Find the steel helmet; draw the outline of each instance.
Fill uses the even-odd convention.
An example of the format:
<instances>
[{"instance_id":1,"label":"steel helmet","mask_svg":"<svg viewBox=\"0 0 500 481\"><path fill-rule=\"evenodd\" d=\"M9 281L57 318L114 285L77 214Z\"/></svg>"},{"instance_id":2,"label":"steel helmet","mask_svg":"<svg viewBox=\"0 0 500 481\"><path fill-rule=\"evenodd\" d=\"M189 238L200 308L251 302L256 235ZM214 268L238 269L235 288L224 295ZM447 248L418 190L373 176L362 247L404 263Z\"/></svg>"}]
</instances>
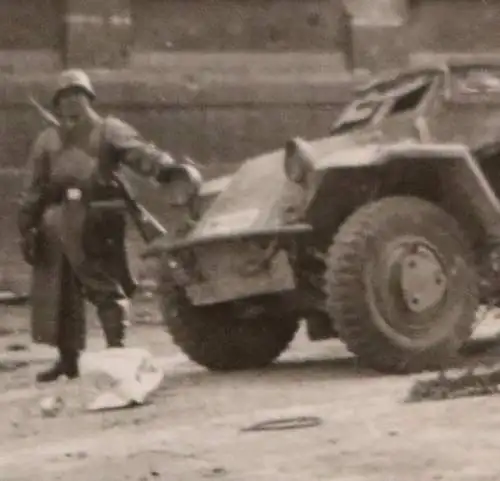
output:
<instances>
[{"instance_id":1,"label":"steel helmet","mask_svg":"<svg viewBox=\"0 0 500 481\"><path fill-rule=\"evenodd\" d=\"M75 89L84 92L91 100L95 99L96 95L91 82L87 74L82 69L69 69L62 72L59 76L56 89L53 98L53 104L57 105L59 98L64 91Z\"/></svg>"}]
</instances>

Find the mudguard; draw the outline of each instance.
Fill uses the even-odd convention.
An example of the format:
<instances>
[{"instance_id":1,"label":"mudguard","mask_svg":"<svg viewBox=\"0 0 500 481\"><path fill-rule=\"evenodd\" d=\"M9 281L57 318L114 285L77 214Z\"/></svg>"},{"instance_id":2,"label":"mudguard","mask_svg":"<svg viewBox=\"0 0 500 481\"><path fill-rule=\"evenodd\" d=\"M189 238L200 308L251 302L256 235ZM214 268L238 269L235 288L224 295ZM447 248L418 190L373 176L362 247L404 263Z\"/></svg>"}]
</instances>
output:
<instances>
[{"instance_id":1,"label":"mudguard","mask_svg":"<svg viewBox=\"0 0 500 481\"><path fill-rule=\"evenodd\" d=\"M462 144L421 144L411 141L394 144L371 144L336 150L330 154L316 157L313 166L316 178L313 189L318 189L323 179L322 174L332 170L345 169L374 168L381 169L388 168L396 163L408 162L408 169L420 162L425 162L429 169L439 172L442 182L442 188L450 190L458 187L460 191L459 196L465 196L466 201L470 203L474 210L487 234L497 237L500 233L500 202L477 160L468 147Z\"/></svg>"},{"instance_id":2,"label":"mudguard","mask_svg":"<svg viewBox=\"0 0 500 481\"><path fill-rule=\"evenodd\" d=\"M267 238L282 239L287 237L307 234L313 231L312 225L304 224L296 224L294 225L287 225L276 228L236 231L232 233L216 234L208 236L192 238L188 236L184 238L176 240L172 240L167 237L160 238L150 244L142 253L143 258L157 257L163 254L171 253L189 247L196 247L203 246L219 242L235 242L247 239Z\"/></svg>"}]
</instances>

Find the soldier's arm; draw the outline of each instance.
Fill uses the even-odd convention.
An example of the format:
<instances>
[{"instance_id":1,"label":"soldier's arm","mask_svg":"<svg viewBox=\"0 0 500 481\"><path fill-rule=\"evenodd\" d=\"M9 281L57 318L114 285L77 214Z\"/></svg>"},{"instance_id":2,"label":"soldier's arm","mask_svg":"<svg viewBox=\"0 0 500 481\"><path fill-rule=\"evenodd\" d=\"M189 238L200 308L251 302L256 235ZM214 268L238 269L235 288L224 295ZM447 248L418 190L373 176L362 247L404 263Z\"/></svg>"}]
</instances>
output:
<instances>
[{"instance_id":1,"label":"soldier's arm","mask_svg":"<svg viewBox=\"0 0 500 481\"><path fill-rule=\"evenodd\" d=\"M106 130L106 139L118 154L120 162L127 166L140 175L158 180L161 178L167 182L169 173L182 167L167 153L161 150L152 143L147 141L131 126L117 119L108 119Z\"/></svg>"},{"instance_id":2,"label":"soldier's arm","mask_svg":"<svg viewBox=\"0 0 500 481\"><path fill-rule=\"evenodd\" d=\"M18 215L18 228L22 236L26 234L33 228L36 228L43 214L46 185L48 181L48 164L50 160L48 156L48 151L46 147L47 131L39 136L35 141L30 151L27 162L28 176L24 186L19 204Z\"/></svg>"}]
</instances>

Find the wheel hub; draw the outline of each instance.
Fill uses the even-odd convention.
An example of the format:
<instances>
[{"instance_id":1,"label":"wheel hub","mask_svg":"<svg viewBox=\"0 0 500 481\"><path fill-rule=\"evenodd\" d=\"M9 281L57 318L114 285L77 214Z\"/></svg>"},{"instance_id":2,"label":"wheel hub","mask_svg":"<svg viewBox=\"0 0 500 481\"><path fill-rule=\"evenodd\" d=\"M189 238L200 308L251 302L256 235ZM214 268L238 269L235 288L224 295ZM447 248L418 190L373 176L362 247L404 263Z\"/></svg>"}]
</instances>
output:
<instances>
[{"instance_id":1,"label":"wheel hub","mask_svg":"<svg viewBox=\"0 0 500 481\"><path fill-rule=\"evenodd\" d=\"M438 258L427 246L419 245L401 259L400 283L405 304L409 310L416 313L420 313L437 305L443 298L446 292L448 281L443 268Z\"/></svg>"}]
</instances>

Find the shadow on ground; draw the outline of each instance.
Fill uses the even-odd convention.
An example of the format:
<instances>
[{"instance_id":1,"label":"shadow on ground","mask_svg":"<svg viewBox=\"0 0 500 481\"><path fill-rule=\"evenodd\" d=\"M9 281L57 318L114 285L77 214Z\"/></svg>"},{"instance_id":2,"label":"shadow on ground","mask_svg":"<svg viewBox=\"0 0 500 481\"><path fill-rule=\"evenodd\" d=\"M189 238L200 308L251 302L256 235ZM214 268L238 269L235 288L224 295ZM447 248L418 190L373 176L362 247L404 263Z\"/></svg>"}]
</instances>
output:
<instances>
[{"instance_id":1,"label":"shadow on ground","mask_svg":"<svg viewBox=\"0 0 500 481\"><path fill-rule=\"evenodd\" d=\"M209 371L191 362L181 369L167 373L169 385L198 386L218 386L222 381L228 382L235 386L245 386L263 381L274 386L291 384L298 382L302 385L327 381L389 377L405 377L405 375L385 374L361 365L355 356L336 356L333 352L332 355L324 354L322 356L290 358L286 355L278 361L264 369L243 371L221 372ZM461 351L461 355L447 365L446 368L460 368L469 366L476 363L483 363L488 366L500 364L500 335L468 341Z\"/></svg>"},{"instance_id":2,"label":"shadow on ground","mask_svg":"<svg viewBox=\"0 0 500 481\"><path fill-rule=\"evenodd\" d=\"M477 357L486 356L498 356L500 361L500 334L496 334L491 336L479 339L474 339L467 342L463 347L460 352L463 358L468 359L474 359Z\"/></svg>"},{"instance_id":3,"label":"shadow on ground","mask_svg":"<svg viewBox=\"0 0 500 481\"><path fill-rule=\"evenodd\" d=\"M167 373L168 382L170 386L175 385L203 387L214 387L227 382L235 388L239 386L244 387L254 384L264 383L273 387L290 385L295 384L301 388L314 383L357 378L361 379L381 376L373 370L360 368L355 357L306 358L300 359L281 359L266 368L254 370L223 372L210 371L204 368L191 363L185 369Z\"/></svg>"}]
</instances>

